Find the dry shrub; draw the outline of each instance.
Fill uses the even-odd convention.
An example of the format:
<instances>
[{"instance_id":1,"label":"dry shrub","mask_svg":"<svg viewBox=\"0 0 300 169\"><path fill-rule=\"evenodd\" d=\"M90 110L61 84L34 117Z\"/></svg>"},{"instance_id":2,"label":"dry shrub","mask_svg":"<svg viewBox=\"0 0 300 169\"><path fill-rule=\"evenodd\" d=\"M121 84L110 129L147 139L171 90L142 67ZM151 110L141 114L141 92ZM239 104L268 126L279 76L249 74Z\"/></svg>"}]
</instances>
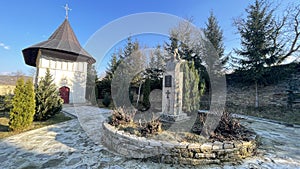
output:
<instances>
[{"instance_id":1,"label":"dry shrub","mask_svg":"<svg viewBox=\"0 0 300 169\"><path fill-rule=\"evenodd\" d=\"M162 125L160 121L158 120L160 119L152 119L151 121L144 123L141 125L140 130L141 135L145 137L145 136L152 135L158 133L162 131L161 127Z\"/></svg>"},{"instance_id":2,"label":"dry shrub","mask_svg":"<svg viewBox=\"0 0 300 169\"><path fill-rule=\"evenodd\" d=\"M219 141L230 140L237 140L237 139L241 140L245 140L247 139L249 134L254 133L244 128L246 127L242 126L238 120L232 117L230 113L225 111L221 117L221 119L217 127L214 132L210 133L210 139L219 140ZM204 125L206 118L207 114L202 113L198 115L196 122L193 127L192 131L197 134L200 134Z\"/></svg>"},{"instance_id":3,"label":"dry shrub","mask_svg":"<svg viewBox=\"0 0 300 169\"><path fill-rule=\"evenodd\" d=\"M133 119L135 114L135 111L133 110L131 110L119 107L119 108L114 109L112 115L109 119L109 121L108 123L113 126L118 127L121 125L125 125L125 126L133 123Z\"/></svg>"},{"instance_id":4,"label":"dry shrub","mask_svg":"<svg viewBox=\"0 0 300 169\"><path fill-rule=\"evenodd\" d=\"M144 136L144 137L152 135L158 133L162 131L161 127L162 125L159 119L152 114L152 118L151 121L140 123L135 123L133 120L136 113L136 111L123 108L118 108L114 110L113 111L112 115L109 119L108 123L113 126L117 127L121 130L123 130L132 134L135 134L139 136Z\"/></svg>"}]
</instances>

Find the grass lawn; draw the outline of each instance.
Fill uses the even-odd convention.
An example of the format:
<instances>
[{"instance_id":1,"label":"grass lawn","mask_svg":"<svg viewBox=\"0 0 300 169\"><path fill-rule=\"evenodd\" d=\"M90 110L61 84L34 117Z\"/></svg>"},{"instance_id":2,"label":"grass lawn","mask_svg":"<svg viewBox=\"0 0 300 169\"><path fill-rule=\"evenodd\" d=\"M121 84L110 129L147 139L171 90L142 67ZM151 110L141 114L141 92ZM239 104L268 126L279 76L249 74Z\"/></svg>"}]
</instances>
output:
<instances>
[{"instance_id":1,"label":"grass lawn","mask_svg":"<svg viewBox=\"0 0 300 169\"><path fill-rule=\"evenodd\" d=\"M17 134L27 131L40 128L46 126L62 122L72 119L72 118L67 116L60 112L51 118L46 121L40 122L33 122L32 126L29 128L23 131L19 131L17 132L13 131L9 131L8 124L9 123L9 119L7 115L5 116L1 116L0 119L0 139L11 136Z\"/></svg>"}]
</instances>

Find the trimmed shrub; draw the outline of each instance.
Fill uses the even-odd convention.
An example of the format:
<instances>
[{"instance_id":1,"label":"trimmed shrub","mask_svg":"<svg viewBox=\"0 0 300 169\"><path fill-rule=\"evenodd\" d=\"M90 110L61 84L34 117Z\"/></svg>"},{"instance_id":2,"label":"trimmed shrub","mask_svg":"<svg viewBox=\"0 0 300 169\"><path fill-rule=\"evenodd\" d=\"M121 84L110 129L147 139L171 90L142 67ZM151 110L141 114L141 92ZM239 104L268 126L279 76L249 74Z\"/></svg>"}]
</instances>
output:
<instances>
[{"instance_id":1,"label":"trimmed shrub","mask_svg":"<svg viewBox=\"0 0 300 169\"><path fill-rule=\"evenodd\" d=\"M33 85L31 81L27 81L25 85L23 80L25 79L21 78L19 79L18 79L16 87L14 91L14 96L12 102L12 108L10 112L9 123L9 129L15 131L23 130L27 128L31 125L33 121L33 117L35 113L35 98L34 89Z\"/></svg>"}]
</instances>

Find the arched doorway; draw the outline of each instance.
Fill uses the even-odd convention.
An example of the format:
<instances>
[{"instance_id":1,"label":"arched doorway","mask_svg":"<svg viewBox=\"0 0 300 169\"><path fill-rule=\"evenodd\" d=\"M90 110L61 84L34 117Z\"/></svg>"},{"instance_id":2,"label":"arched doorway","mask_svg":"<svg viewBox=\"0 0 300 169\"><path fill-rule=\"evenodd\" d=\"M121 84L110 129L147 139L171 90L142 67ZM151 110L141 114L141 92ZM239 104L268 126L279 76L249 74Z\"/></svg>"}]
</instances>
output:
<instances>
[{"instance_id":1,"label":"arched doorway","mask_svg":"<svg viewBox=\"0 0 300 169\"><path fill-rule=\"evenodd\" d=\"M59 91L61 97L64 101L64 104L69 104L69 99L70 89L68 87L64 86L60 88Z\"/></svg>"}]
</instances>

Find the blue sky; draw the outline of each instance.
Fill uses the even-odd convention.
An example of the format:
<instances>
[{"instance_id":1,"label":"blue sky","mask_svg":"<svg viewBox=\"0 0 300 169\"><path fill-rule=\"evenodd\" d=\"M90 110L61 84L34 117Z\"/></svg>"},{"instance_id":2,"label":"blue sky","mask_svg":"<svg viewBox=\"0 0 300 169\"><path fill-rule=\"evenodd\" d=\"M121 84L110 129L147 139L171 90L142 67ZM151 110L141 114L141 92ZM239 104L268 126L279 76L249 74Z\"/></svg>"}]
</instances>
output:
<instances>
[{"instance_id":1,"label":"blue sky","mask_svg":"<svg viewBox=\"0 0 300 169\"><path fill-rule=\"evenodd\" d=\"M239 47L239 35L235 34L236 30L232 24L233 18L243 15L245 8L251 3L255 1L253 0L168 0L159 1L155 0L102 0L46 0L41 1L35 0L9 0L1 2L0 9L0 73L21 71L28 74L32 67L25 65L21 51L25 48L42 41L46 40L56 29L63 21L65 17L65 11L63 7L67 2L71 10L69 13L69 21L82 46L84 46L95 32L111 22L121 17L137 13L148 12L157 12L170 14L184 18L193 17L195 26L204 27L210 11L212 10L217 18L224 34L224 42L227 52L231 51L234 47ZM140 40L142 44L149 46L159 43L159 37L153 36L146 36ZM98 62L96 67L100 72L106 69L106 62L110 58L103 59L95 57Z\"/></svg>"}]
</instances>

